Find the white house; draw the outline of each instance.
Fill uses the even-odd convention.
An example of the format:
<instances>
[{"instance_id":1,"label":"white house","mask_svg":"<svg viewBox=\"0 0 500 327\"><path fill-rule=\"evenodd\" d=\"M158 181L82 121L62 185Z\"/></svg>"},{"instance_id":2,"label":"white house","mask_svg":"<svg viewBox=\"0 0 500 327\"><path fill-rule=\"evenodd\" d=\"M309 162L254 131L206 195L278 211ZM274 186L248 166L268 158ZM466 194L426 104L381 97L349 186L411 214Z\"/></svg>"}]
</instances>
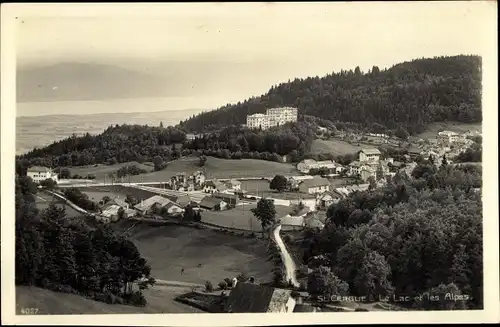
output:
<instances>
[{"instance_id":1,"label":"white house","mask_svg":"<svg viewBox=\"0 0 500 327\"><path fill-rule=\"evenodd\" d=\"M359 152L359 161L363 163L372 164L377 164L380 159L381 153L378 149L374 148L370 149L364 149Z\"/></svg>"},{"instance_id":2,"label":"white house","mask_svg":"<svg viewBox=\"0 0 500 327\"><path fill-rule=\"evenodd\" d=\"M347 174L349 176L355 176L361 173L361 168L363 165L358 161L354 161L350 163L348 167Z\"/></svg>"},{"instance_id":3,"label":"white house","mask_svg":"<svg viewBox=\"0 0 500 327\"><path fill-rule=\"evenodd\" d=\"M54 180L57 184L58 180L58 175L52 171L53 170L47 167L38 166L34 166L27 169L27 176L31 178L35 183L39 183L44 180L49 179Z\"/></svg>"},{"instance_id":4,"label":"white house","mask_svg":"<svg viewBox=\"0 0 500 327\"><path fill-rule=\"evenodd\" d=\"M218 193L223 192L227 190L227 186L223 183L217 180L208 180L210 181L206 181L203 185L203 192L208 193Z\"/></svg>"},{"instance_id":5,"label":"white house","mask_svg":"<svg viewBox=\"0 0 500 327\"><path fill-rule=\"evenodd\" d=\"M138 211L143 214L147 214L153 211L153 209L163 208L167 209L168 214L177 214L184 211L181 207L169 199L165 197L158 195L154 196L142 201L138 204L133 207Z\"/></svg>"},{"instance_id":6,"label":"white house","mask_svg":"<svg viewBox=\"0 0 500 327\"><path fill-rule=\"evenodd\" d=\"M196 171L192 176L193 179L195 184L198 185L203 185L205 183L206 179L205 174L201 171Z\"/></svg>"},{"instance_id":7,"label":"white house","mask_svg":"<svg viewBox=\"0 0 500 327\"><path fill-rule=\"evenodd\" d=\"M247 115L247 124L246 124L248 128L256 128L267 129L272 127L279 126L283 125L289 122L297 122L298 112L297 108L285 107L281 107L279 108L272 108L266 110L266 114L258 113L251 115Z\"/></svg>"},{"instance_id":8,"label":"white house","mask_svg":"<svg viewBox=\"0 0 500 327\"><path fill-rule=\"evenodd\" d=\"M301 171L301 172L306 174L310 172L311 169L317 169L324 168L328 169L332 172L334 173L338 173L342 170L342 166L338 164L334 161L332 160L316 161L313 159L304 159L304 160L297 164L297 170Z\"/></svg>"},{"instance_id":9,"label":"white house","mask_svg":"<svg viewBox=\"0 0 500 327\"><path fill-rule=\"evenodd\" d=\"M299 230L303 229L305 225L305 221L303 216L292 216L288 214L287 215L279 219L283 231Z\"/></svg>"},{"instance_id":10,"label":"white house","mask_svg":"<svg viewBox=\"0 0 500 327\"><path fill-rule=\"evenodd\" d=\"M225 183L226 187L235 191L240 191L241 189L241 182L235 179L230 179Z\"/></svg>"},{"instance_id":11,"label":"white house","mask_svg":"<svg viewBox=\"0 0 500 327\"><path fill-rule=\"evenodd\" d=\"M442 131L438 133L438 141L439 141L443 143L448 144L455 142L460 136L458 133L450 131Z\"/></svg>"},{"instance_id":12,"label":"white house","mask_svg":"<svg viewBox=\"0 0 500 327\"><path fill-rule=\"evenodd\" d=\"M313 179L304 180L299 186L299 191L304 193L313 194L322 193L330 190L330 183L328 179L316 176L315 175Z\"/></svg>"}]
</instances>

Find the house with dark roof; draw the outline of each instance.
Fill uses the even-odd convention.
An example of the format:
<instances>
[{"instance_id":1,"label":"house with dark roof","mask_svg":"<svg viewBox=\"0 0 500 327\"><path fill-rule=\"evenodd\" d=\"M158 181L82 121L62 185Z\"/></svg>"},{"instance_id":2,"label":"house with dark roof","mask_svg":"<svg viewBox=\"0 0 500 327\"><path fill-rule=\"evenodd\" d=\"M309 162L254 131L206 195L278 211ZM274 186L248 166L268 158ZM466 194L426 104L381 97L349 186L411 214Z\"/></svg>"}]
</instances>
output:
<instances>
[{"instance_id":1,"label":"house with dark roof","mask_svg":"<svg viewBox=\"0 0 500 327\"><path fill-rule=\"evenodd\" d=\"M411 146L407 151L411 159L415 159L416 157L422 153L422 150L417 147L413 146Z\"/></svg>"},{"instance_id":2,"label":"house with dark roof","mask_svg":"<svg viewBox=\"0 0 500 327\"><path fill-rule=\"evenodd\" d=\"M316 176L315 175L312 179L308 179L303 181L299 186L299 191L305 193L312 194L323 193L330 190L330 181L327 179L322 177Z\"/></svg>"},{"instance_id":3,"label":"house with dark roof","mask_svg":"<svg viewBox=\"0 0 500 327\"><path fill-rule=\"evenodd\" d=\"M216 197L211 196L207 196L203 198L199 204L199 207L203 209L210 210L226 210L228 205L227 204L224 200Z\"/></svg>"},{"instance_id":4,"label":"house with dark roof","mask_svg":"<svg viewBox=\"0 0 500 327\"><path fill-rule=\"evenodd\" d=\"M231 291L223 310L224 313L290 313L294 311L296 300L291 296L292 291L290 290L281 289L250 283L245 283L239 282Z\"/></svg>"},{"instance_id":5,"label":"house with dark roof","mask_svg":"<svg viewBox=\"0 0 500 327\"><path fill-rule=\"evenodd\" d=\"M225 202L230 206L236 206L239 202L239 196L234 194L218 193L214 193L213 196L219 199L221 199Z\"/></svg>"},{"instance_id":6,"label":"house with dark roof","mask_svg":"<svg viewBox=\"0 0 500 327\"><path fill-rule=\"evenodd\" d=\"M187 195L165 195L165 197L174 202L181 207L184 207L191 203L191 198Z\"/></svg>"}]
</instances>

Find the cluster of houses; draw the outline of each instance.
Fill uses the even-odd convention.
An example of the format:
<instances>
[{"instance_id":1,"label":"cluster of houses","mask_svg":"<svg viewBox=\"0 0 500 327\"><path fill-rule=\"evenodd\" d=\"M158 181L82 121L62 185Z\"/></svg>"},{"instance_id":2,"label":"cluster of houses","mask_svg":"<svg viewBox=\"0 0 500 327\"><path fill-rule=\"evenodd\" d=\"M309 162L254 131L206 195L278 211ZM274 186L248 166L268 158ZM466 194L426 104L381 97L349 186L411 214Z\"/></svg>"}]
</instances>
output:
<instances>
[{"instance_id":1,"label":"cluster of houses","mask_svg":"<svg viewBox=\"0 0 500 327\"><path fill-rule=\"evenodd\" d=\"M458 156L460 153L464 152L474 144L474 142L471 137L481 136L480 132L474 130L470 130L464 133L459 133L451 131L440 131L435 139L419 140L420 146L422 150L421 154L425 159L432 157L434 161L435 165L440 165L443 157L446 157L448 162L452 163L454 157Z\"/></svg>"},{"instance_id":2,"label":"cluster of houses","mask_svg":"<svg viewBox=\"0 0 500 327\"><path fill-rule=\"evenodd\" d=\"M186 192L198 190L202 188L204 183L206 179L205 174L201 171L197 171L192 174L179 173L171 177L167 184L171 190Z\"/></svg>"}]
</instances>

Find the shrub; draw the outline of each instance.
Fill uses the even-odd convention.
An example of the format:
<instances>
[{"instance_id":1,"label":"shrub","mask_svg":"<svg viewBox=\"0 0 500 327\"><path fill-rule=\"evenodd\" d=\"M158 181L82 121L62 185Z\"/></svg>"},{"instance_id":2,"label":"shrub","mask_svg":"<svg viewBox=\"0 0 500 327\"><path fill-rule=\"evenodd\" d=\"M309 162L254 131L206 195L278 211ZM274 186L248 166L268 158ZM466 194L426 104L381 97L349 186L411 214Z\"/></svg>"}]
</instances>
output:
<instances>
[{"instance_id":1,"label":"shrub","mask_svg":"<svg viewBox=\"0 0 500 327\"><path fill-rule=\"evenodd\" d=\"M240 282L246 282L248 280L248 276L243 272L241 273L237 276L237 280Z\"/></svg>"},{"instance_id":2,"label":"shrub","mask_svg":"<svg viewBox=\"0 0 500 327\"><path fill-rule=\"evenodd\" d=\"M365 308L356 308L355 311L362 312L369 312L369 310Z\"/></svg>"},{"instance_id":3,"label":"shrub","mask_svg":"<svg viewBox=\"0 0 500 327\"><path fill-rule=\"evenodd\" d=\"M205 286L206 291L211 292L213 292L213 286L211 282L210 281L206 281Z\"/></svg>"},{"instance_id":4,"label":"shrub","mask_svg":"<svg viewBox=\"0 0 500 327\"><path fill-rule=\"evenodd\" d=\"M249 282L252 283L256 282L255 281L255 277L254 276L250 276L249 278Z\"/></svg>"},{"instance_id":5,"label":"shrub","mask_svg":"<svg viewBox=\"0 0 500 327\"><path fill-rule=\"evenodd\" d=\"M256 236L254 232L253 232L249 235L251 238L255 238L255 236Z\"/></svg>"},{"instance_id":6,"label":"shrub","mask_svg":"<svg viewBox=\"0 0 500 327\"><path fill-rule=\"evenodd\" d=\"M226 282L224 281L220 281L218 285L221 290L223 290L227 289L228 286Z\"/></svg>"},{"instance_id":7,"label":"shrub","mask_svg":"<svg viewBox=\"0 0 500 327\"><path fill-rule=\"evenodd\" d=\"M289 243L291 242L291 238L290 235L285 235L283 238L283 239L285 243Z\"/></svg>"},{"instance_id":8,"label":"shrub","mask_svg":"<svg viewBox=\"0 0 500 327\"><path fill-rule=\"evenodd\" d=\"M225 278L224 281L225 282L227 287L232 287L232 279L229 278Z\"/></svg>"},{"instance_id":9,"label":"shrub","mask_svg":"<svg viewBox=\"0 0 500 327\"><path fill-rule=\"evenodd\" d=\"M124 297L125 303L128 303L133 305L138 306L144 307L147 303L147 301L140 291L136 291L127 295Z\"/></svg>"}]
</instances>

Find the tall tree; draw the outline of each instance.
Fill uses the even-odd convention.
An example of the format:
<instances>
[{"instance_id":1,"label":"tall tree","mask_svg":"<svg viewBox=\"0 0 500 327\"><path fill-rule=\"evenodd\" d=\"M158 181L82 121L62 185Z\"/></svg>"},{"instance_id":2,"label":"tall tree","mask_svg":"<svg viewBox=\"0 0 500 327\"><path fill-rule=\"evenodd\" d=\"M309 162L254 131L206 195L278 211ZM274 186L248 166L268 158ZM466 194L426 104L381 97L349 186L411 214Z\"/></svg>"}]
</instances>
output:
<instances>
[{"instance_id":1,"label":"tall tree","mask_svg":"<svg viewBox=\"0 0 500 327\"><path fill-rule=\"evenodd\" d=\"M251 211L256 218L260 221L262 227L262 231L263 235L266 230L276 222L276 211L274 203L271 199L261 198L258 202L256 208L252 208Z\"/></svg>"}]
</instances>

